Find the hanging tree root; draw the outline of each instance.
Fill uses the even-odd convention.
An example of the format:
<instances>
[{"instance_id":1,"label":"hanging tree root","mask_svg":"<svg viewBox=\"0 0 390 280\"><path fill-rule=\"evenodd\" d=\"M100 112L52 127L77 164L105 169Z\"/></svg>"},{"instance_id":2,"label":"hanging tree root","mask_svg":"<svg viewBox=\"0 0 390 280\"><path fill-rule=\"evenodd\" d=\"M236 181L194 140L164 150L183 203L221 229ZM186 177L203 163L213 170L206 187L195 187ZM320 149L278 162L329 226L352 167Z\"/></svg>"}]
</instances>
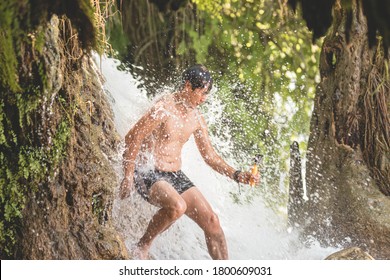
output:
<instances>
[{"instance_id":1,"label":"hanging tree root","mask_svg":"<svg viewBox=\"0 0 390 280\"><path fill-rule=\"evenodd\" d=\"M381 192L388 196L390 195L390 119L389 115L390 97L390 82L388 70L388 60L383 59L383 55L379 46L375 55L372 68L369 76L367 90L364 95L365 125L364 129L365 133L362 146L363 150L364 158L368 165L373 178L375 179Z\"/></svg>"}]
</instances>

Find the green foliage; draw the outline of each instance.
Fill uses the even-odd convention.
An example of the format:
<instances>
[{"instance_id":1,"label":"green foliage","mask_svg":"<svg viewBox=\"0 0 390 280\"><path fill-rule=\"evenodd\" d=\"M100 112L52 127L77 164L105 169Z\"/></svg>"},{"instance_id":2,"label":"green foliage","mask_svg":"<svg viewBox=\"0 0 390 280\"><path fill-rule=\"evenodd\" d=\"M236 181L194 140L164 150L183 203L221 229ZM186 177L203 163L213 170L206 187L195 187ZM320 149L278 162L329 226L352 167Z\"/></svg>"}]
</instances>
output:
<instances>
[{"instance_id":1,"label":"green foliage","mask_svg":"<svg viewBox=\"0 0 390 280\"><path fill-rule=\"evenodd\" d=\"M196 49L195 56L196 61L207 61L208 49L212 43L207 35L201 34L200 34L194 30L189 29L188 32L189 38L190 36L192 43L191 49L192 47L195 51ZM179 50L178 54L185 54L186 47L184 41L182 41L181 45L179 46ZM181 46L182 49L180 49L180 46Z\"/></svg>"},{"instance_id":2,"label":"green foliage","mask_svg":"<svg viewBox=\"0 0 390 280\"><path fill-rule=\"evenodd\" d=\"M258 148L267 155L265 159L268 166L279 167L273 171L275 175L286 169L285 162L288 158L289 146L293 140L298 140L302 145L308 137L312 100L314 96L315 80L318 75L317 67L320 48L315 45L307 44L311 39L311 35L303 23L288 8L285 4L277 1L229 0L212 1L202 0L193 0L203 12L202 16L208 26L204 29L213 47L208 49L207 59L200 61L210 66L216 73L221 73L217 80L220 87L219 95L226 105L226 118L233 121L228 124L233 127L233 131L236 141L242 149ZM271 184L278 185L277 179ZM194 49L195 52L203 49Z\"/></svg>"},{"instance_id":3,"label":"green foliage","mask_svg":"<svg viewBox=\"0 0 390 280\"><path fill-rule=\"evenodd\" d=\"M287 189L281 190L280 185L288 187L287 176L289 165L289 147L292 141L298 141L304 155L309 133L309 126L316 82L319 78L318 63L320 48L316 45L308 44L311 40L311 35L302 21L288 9L285 1L251 0L193 0L197 5L199 18L203 19L202 33L187 26L192 41L183 40L180 45L180 51L195 52L198 63L205 63L214 73L219 89L217 93L219 98L225 106L224 113L225 120L214 132L222 134L227 128L231 131L237 152L236 157L247 169L255 153L259 152L265 155L264 162L262 191L272 194L268 197L278 197L285 202Z\"/></svg>"},{"instance_id":4,"label":"green foliage","mask_svg":"<svg viewBox=\"0 0 390 280\"><path fill-rule=\"evenodd\" d=\"M108 36L110 39L110 44L112 48L116 53L125 54L127 51L127 47L129 43L127 36L125 35L122 27L120 23L120 18L117 14L116 16L112 16L108 22L107 23L107 30Z\"/></svg>"}]
</instances>

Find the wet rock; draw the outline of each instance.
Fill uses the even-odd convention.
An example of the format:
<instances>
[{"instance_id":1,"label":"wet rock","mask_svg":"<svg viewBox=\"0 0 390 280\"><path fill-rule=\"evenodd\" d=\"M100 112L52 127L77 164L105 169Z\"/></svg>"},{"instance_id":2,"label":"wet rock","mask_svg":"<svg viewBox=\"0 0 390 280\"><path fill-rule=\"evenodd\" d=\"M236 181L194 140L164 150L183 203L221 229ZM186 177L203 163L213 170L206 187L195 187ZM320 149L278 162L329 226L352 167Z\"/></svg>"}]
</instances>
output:
<instances>
[{"instance_id":1,"label":"wet rock","mask_svg":"<svg viewBox=\"0 0 390 280\"><path fill-rule=\"evenodd\" d=\"M389 142L388 112L389 108L388 90L384 90L388 85L388 80L382 73L384 59L377 50L368 48L366 34L367 26L363 15L355 2L352 6L354 20L352 24L357 32L351 35L349 44L345 39L345 27L342 23L345 19L345 12L340 5L334 5L334 25L324 41L320 61L321 81L318 85L311 122L311 131L307 149L306 172L306 194L308 199L299 213L309 213L303 226L306 236L318 240L322 246L337 246L347 241L348 247L359 247L370 253L376 259L390 259L390 196L386 189L390 187L390 167L382 168L381 155L390 156L388 146L381 144ZM375 85L380 83L384 85L379 92ZM331 62L334 55L337 59L337 63ZM370 99L374 92L378 99ZM378 124L386 124L380 130Z\"/></svg>"},{"instance_id":2,"label":"wet rock","mask_svg":"<svg viewBox=\"0 0 390 280\"><path fill-rule=\"evenodd\" d=\"M66 154L61 160L55 174L46 182L42 182L36 191L31 190L26 202L18 243L18 251L15 258L20 259L128 259L128 255L123 241L117 233L112 223L112 217L111 213L114 190L118 185L118 179L113 167L113 162L117 157L116 149L120 139L113 123L113 113L102 89L101 82L92 61L87 54L70 56L63 48L70 48L77 51L77 46L67 46L68 42L59 37L58 27L64 26L57 18L52 20L46 35L46 43L51 46L44 55L48 58L43 60L52 71L48 72L47 79L51 96L56 96L60 94L66 97L59 101L53 98L50 107L50 113L45 116L44 121L48 131L56 132L56 126L63 119L65 113L70 125L70 134ZM69 108L58 102L69 102Z\"/></svg>"},{"instance_id":3,"label":"wet rock","mask_svg":"<svg viewBox=\"0 0 390 280\"><path fill-rule=\"evenodd\" d=\"M325 260L374 260L374 258L366 252L361 249L362 248L356 247L350 247L352 248L347 248L332 254L328 256Z\"/></svg>"},{"instance_id":4,"label":"wet rock","mask_svg":"<svg viewBox=\"0 0 390 280\"><path fill-rule=\"evenodd\" d=\"M96 245L100 254L102 259L122 259L124 258L129 259L130 257L126 248L123 242L121 242L122 239L115 230L109 228L105 228L99 232L99 237L97 240Z\"/></svg>"}]
</instances>

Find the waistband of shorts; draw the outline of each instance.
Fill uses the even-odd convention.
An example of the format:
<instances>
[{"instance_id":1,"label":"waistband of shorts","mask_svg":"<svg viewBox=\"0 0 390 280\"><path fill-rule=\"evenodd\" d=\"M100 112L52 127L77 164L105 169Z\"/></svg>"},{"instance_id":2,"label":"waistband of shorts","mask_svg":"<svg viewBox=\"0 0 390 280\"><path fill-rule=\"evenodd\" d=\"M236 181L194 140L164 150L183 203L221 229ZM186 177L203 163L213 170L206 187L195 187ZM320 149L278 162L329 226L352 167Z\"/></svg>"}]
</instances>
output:
<instances>
[{"instance_id":1,"label":"waistband of shorts","mask_svg":"<svg viewBox=\"0 0 390 280\"><path fill-rule=\"evenodd\" d=\"M139 170L140 169L135 169L134 173L146 173L151 172L163 174L164 173L174 173L172 174L182 173L182 170L180 169L176 171L165 171L157 169L151 169L144 172Z\"/></svg>"}]
</instances>

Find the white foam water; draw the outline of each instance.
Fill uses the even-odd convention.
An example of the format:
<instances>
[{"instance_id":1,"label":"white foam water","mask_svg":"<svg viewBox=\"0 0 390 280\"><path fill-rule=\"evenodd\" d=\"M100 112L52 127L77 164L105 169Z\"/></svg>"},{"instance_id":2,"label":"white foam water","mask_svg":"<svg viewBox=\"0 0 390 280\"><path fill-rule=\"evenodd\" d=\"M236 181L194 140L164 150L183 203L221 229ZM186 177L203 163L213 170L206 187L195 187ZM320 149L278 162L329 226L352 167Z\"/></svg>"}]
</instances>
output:
<instances>
[{"instance_id":1,"label":"white foam water","mask_svg":"<svg viewBox=\"0 0 390 280\"><path fill-rule=\"evenodd\" d=\"M225 234L231 259L252 260L322 259L334 252L336 248L323 248L313 241L310 247L304 246L299 239L297 233L288 229L285 215L279 215L265 206L264 199L258 194L253 194L251 202L239 203L234 202L231 193L238 194L239 190L237 184L231 180L215 172L205 164L191 138L183 149L183 164L182 169L201 191L210 203L218 215ZM113 108L116 127L122 139L131 127L141 116L151 104L143 91L138 88L139 82L132 77L130 73L118 70L119 61L103 57L98 63L105 78L104 89L108 95ZM202 231L192 220L185 216L174 224L166 231L156 238L151 248L150 253L153 259L167 260L210 259ZM114 223L119 232L124 236L126 245L130 250L143 234L150 219L157 209L142 199L138 193L133 193L128 199L120 200L118 196L119 190L118 184L113 209L113 217ZM221 104L212 101L208 103L209 109L206 118L208 120L219 121L217 112ZM123 173L120 163L121 149L118 151L118 164L114 166L121 181ZM247 186L241 186L241 195L251 195L255 190ZM215 146L226 145L220 149L227 149L228 143L213 138Z\"/></svg>"}]
</instances>

